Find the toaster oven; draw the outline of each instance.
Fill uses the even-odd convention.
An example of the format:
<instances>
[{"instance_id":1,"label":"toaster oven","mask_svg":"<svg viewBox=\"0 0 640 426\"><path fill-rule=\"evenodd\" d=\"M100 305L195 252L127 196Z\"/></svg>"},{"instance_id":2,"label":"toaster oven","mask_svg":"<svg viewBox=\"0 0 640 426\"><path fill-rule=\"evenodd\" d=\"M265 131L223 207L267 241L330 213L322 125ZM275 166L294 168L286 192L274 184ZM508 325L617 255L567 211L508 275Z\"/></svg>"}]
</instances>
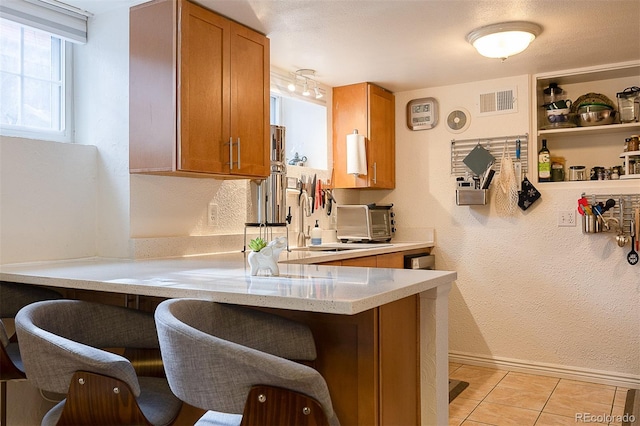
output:
<instances>
[{"instance_id":1,"label":"toaster oven","mask_svg":"<svg viewBox=\"0 0 640 426\"><path fill-rule=\"evenodd\" d=\"M337 239L342 242L389 242L392 238L395 232L395 222L393 210L393 204L380 205L374 204L366 205L337 205Z\"/></svg>"}]
</instances>

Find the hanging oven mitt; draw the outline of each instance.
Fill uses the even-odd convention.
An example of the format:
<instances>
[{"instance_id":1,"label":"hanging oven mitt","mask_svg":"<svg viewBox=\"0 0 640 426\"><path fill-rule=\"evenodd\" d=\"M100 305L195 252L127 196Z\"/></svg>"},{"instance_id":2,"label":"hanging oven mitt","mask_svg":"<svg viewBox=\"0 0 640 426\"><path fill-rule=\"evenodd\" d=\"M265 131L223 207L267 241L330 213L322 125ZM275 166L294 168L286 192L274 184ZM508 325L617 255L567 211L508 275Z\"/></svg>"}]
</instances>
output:
<instances>
[{"instance_id":1,"label":"hanging oven mitt","mask_svg":"<svg viewBox=\"0 0 640 426\"><path fill-rule=\"evenodd\" d=\"M528 209L531 205L541 197L540 193L531 183L525 176L522 182L521 189L518 195L518 206L524 211Z\"/></svg>"}]
</instances>

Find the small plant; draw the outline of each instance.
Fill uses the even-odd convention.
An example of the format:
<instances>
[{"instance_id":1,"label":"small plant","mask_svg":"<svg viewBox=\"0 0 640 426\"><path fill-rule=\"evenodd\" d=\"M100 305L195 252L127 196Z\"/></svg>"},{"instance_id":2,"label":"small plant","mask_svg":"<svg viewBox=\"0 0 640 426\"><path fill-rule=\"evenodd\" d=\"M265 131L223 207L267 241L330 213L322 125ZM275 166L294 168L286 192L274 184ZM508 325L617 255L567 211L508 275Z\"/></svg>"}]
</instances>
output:
<instances>
[{"instance_id":1,"label":"small plant","mask_svg":"<svg viewBox=\"0 0 640 426\"><path fill-rule=\"evenodd\" d=\"M252 240L251 240L249 244L250 249L255 252L261 251L265 246L266 248L267 244L262 238L256 238Z\"/></svg>"}]
</instances>

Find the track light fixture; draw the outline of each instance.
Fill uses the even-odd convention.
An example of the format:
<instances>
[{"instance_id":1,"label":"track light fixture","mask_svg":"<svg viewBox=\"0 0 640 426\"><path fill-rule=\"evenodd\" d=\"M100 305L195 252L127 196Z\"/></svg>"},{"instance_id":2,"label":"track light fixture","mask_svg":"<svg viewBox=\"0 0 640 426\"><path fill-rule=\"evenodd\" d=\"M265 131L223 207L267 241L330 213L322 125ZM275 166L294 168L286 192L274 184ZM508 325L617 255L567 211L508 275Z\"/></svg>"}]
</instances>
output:
<instances>
[{"instance_id":1,"label":"track light fixture","mask_svg":"<svg viewBox=\"0 0 640 426\"><path fill-rule=\"evenodd\" d=\"M316 80L314 79L316 71L311 69L300 69L289 74L291 79L287 87L290 92L295 92L300 88L303 96L309 96L313 93L316 99L321 99L324 95L324 90L320 88Z\"/></svg>"}]
</instances>

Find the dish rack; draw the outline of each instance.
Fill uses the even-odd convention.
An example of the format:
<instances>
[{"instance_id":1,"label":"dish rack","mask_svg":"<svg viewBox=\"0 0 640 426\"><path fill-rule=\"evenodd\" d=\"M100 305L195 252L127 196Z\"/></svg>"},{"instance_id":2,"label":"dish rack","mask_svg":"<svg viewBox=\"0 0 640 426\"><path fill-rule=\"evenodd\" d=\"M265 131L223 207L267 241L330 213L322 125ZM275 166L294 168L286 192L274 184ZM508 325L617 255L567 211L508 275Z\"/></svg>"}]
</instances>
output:
<instances>
[{"instance_id":1,"label":"dish rack","mask_svg":"<svg viewBox=\"0 0 640 426\"><path fill-rule=\"evenodd\" d=\"M620 229L623 235L630 236L631 230L631 224L635 217L635 208L640 206L640 194L594 194L588 195L582 192L582 197L586 198L591 206L601 202L605 204L608 199L612 199L616 201L615 206L603 214L605 219L614 218L618 221L620 228L614 227L612 227L607 231L602 230L597 232L616 232ZM586 232L583 227L583 232ZM638 229L635 234L638 234Z\"/></svg>"}]
</instances>

